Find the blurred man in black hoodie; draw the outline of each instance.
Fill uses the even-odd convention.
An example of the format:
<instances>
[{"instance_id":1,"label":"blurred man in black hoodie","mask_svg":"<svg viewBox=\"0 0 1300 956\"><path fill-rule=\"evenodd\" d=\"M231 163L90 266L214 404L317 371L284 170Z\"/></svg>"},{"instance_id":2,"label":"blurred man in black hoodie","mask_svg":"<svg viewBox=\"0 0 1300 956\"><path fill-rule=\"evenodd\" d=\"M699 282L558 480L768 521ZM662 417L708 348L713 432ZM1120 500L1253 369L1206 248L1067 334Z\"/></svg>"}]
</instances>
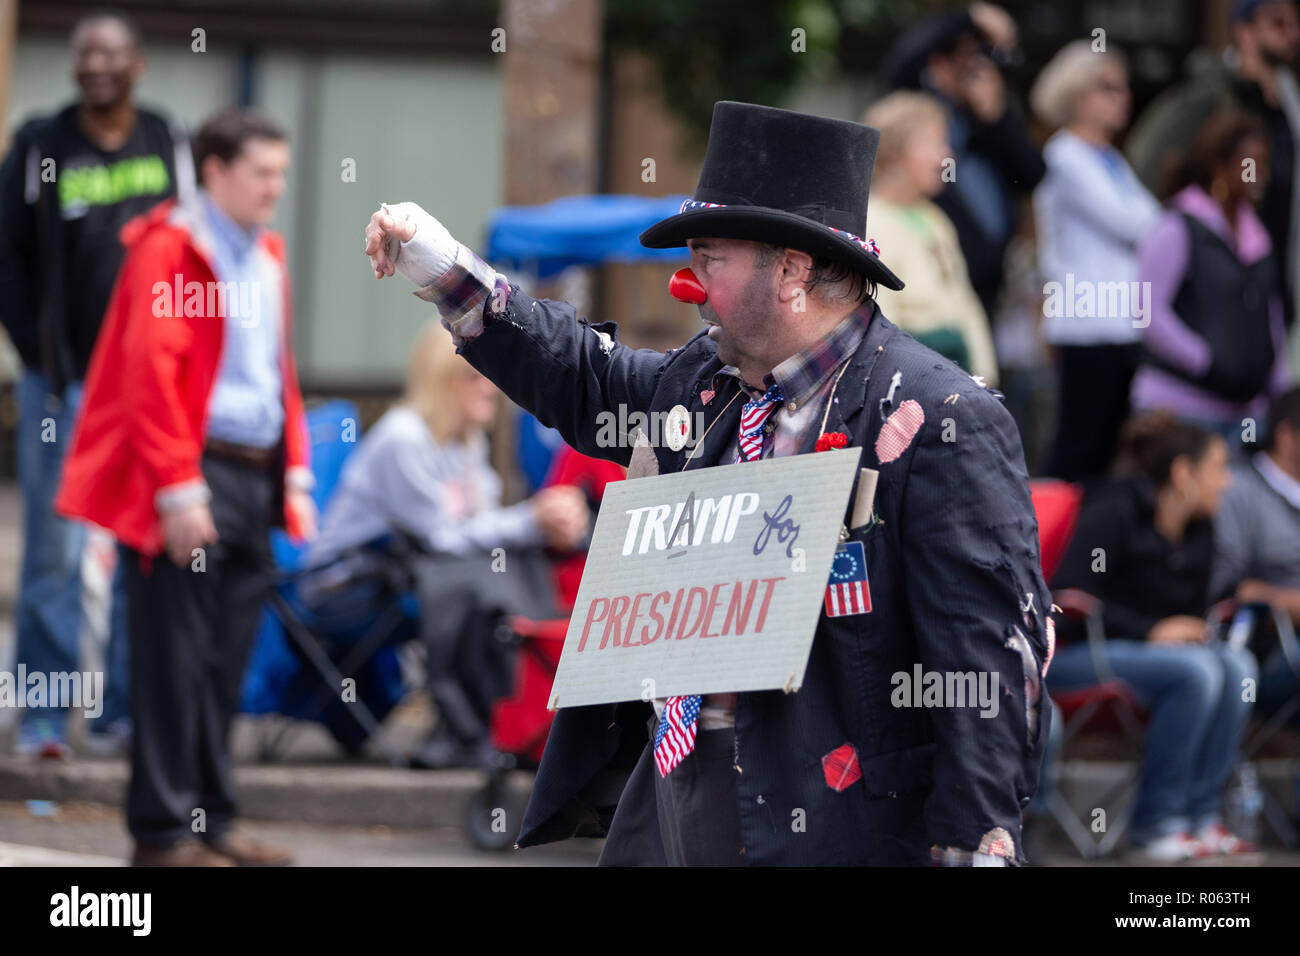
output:
<instances>
[{"instance_id":1,"label":"blurred man in black hoodie","mask_svg":"<svg viewBox=\"0 0 1300 956\"><path fill-rule=\"evenodd\" d=\"M891 47L883 70L889 88L921 89L939 97L948 109L948 135L956 165L945 171L945 188L935 201L955 226L972 285L991 319L996 316L997 299L1003 282L1003 262L1010 239L1017 229L1017 200L1029 194L1046 173L1039 149L1030 141L1017 110L1010 104L1001 66L1014 63L1019 57L1017 25L1006 11L989 3L975 2L967 11L934 16L907 30Z\"/></svg>"},{"instance_id":2,"label":"blurred man in black hoodie","mask_svg":"<svg viewBox=\"0 0 1300 956\"><path fill-rule=\"evenodd\" d=\"M80 398L81 386L123 254L118 232L126 221L176 193L178 174L193 181L187 143L161 116L135 106L131 91L146 69L137 29L125 16L96 12L79 21L70 36L74 75L83 96L53 115L31 119L18 129L0 171L0 319L24 363L17 394L20 410L17 440L18 471L24 502L24 551L15 620L18 663L43 674L77 671L81 592L80 563L84 534L81 526L54 515L52 502ZM127 715L124 619L115 582L114 628L109 644L105 706L99 722L110 734L123 732ZM66 753L65 710L54 706L24 709L17 745L21 752L57 757Z\"/></svg>"}]
</instances>

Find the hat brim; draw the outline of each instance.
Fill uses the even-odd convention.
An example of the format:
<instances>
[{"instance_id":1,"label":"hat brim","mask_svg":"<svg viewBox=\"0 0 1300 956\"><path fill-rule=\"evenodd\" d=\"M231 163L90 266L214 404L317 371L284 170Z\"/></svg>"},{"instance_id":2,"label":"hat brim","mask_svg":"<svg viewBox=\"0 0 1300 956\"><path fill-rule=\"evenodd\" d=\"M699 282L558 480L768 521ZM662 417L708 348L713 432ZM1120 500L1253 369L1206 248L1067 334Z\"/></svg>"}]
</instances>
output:
<instances>
[{"instance_id":1,"label":"hat brim","mask_svg":"<svg viewBox=\"0 0 1300 956\"><path fill-rule=\"evenodd\" d=\"M691 238L728 238L770 243L826 257L864 272L879 285L892 290L901 290L905 285L877 256L848 238L813 220L779 209L754 206L726 206L692 210L669 217L647 228L640 236L640 243L647 248L670 248L684 245Z\"/></svg>"}]
</instances>

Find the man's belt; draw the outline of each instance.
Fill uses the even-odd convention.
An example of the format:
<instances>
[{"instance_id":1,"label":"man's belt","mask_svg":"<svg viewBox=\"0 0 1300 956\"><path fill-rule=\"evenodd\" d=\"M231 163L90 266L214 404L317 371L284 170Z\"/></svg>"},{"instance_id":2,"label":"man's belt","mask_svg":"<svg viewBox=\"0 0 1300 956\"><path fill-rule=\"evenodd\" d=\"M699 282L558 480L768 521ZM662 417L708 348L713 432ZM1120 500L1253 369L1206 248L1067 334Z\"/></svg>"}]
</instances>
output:
<instances>
[{"instance_id":1,"label":"man's belt","mask_svg":"<svg viewBox=\"0 0 1300 956\"><path fill-rule=\"evenodd\" d=\"M268 469L276 459L276 447L260 448L209 437L206 441L204 450L206 454L262 469Z\"/></svg>"}]
</instances>

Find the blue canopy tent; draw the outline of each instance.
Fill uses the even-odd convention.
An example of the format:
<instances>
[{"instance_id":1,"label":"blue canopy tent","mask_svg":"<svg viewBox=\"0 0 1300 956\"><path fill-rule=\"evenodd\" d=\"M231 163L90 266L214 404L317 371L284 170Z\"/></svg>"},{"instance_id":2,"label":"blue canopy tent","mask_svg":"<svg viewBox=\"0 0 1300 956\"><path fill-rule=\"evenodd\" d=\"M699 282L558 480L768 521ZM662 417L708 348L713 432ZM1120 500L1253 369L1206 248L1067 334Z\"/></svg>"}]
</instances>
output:
<instances>
[{"instance_id":1,"label":"blue canopy tent","mask_svg":"<svg viewBox=\"0 0 1300 956\"><path fill-rule=\"evenodd\" d=\"M640 245L639 234L651 225L678 212L686 195L657 198L607 194L567 197L537 206L502 207L491 216L488 228L487 257L493 264L522 271L536 280L550 279L573 266L595 266L607 263L685 262L687 255L685 248L649 249ZM517 460L532 491L540 487L561 440L557 431L542 426L533 416L521 411L517 419Z\"/></svg>"},{"instance_id":2,"label":"blue canopy tent","mask_svg":"<svg viewBox=\"0 0 1300 956\"><path fill-rule=\"evenodd\" d=\"M502 207L490 219L486 255L491 262L528 272L538 279L548 279L572 266L593 266L611 262L626 263L684 260L688 256L683 248L649 249L639 245L639 234L658 221L678 213L686 195L655 198L608 194L562 198L542 205Z\"/></svg>"}]
</instances>

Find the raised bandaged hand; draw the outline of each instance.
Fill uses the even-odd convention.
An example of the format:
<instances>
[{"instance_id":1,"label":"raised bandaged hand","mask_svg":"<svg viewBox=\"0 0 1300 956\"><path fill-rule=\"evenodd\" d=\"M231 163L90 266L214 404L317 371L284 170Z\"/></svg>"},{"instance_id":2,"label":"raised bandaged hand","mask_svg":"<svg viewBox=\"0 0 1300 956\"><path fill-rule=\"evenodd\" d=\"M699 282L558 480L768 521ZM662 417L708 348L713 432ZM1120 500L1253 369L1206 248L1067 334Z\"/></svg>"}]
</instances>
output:
<instances>
[{"instance_id":1,"label":"raised bandaged hand","mask_svg":"<svg viewBox=\"0 0 1300 956\"><path fill-rule=\"evenodd\" d=\"M399 273L422 289L443 276L454 265L461 245L437 219L412 201L393 204L381 204L381 208L373 214L365 230L365 253L369 257L373 274L377 279Z\"/></svg>"}]
</instances>

